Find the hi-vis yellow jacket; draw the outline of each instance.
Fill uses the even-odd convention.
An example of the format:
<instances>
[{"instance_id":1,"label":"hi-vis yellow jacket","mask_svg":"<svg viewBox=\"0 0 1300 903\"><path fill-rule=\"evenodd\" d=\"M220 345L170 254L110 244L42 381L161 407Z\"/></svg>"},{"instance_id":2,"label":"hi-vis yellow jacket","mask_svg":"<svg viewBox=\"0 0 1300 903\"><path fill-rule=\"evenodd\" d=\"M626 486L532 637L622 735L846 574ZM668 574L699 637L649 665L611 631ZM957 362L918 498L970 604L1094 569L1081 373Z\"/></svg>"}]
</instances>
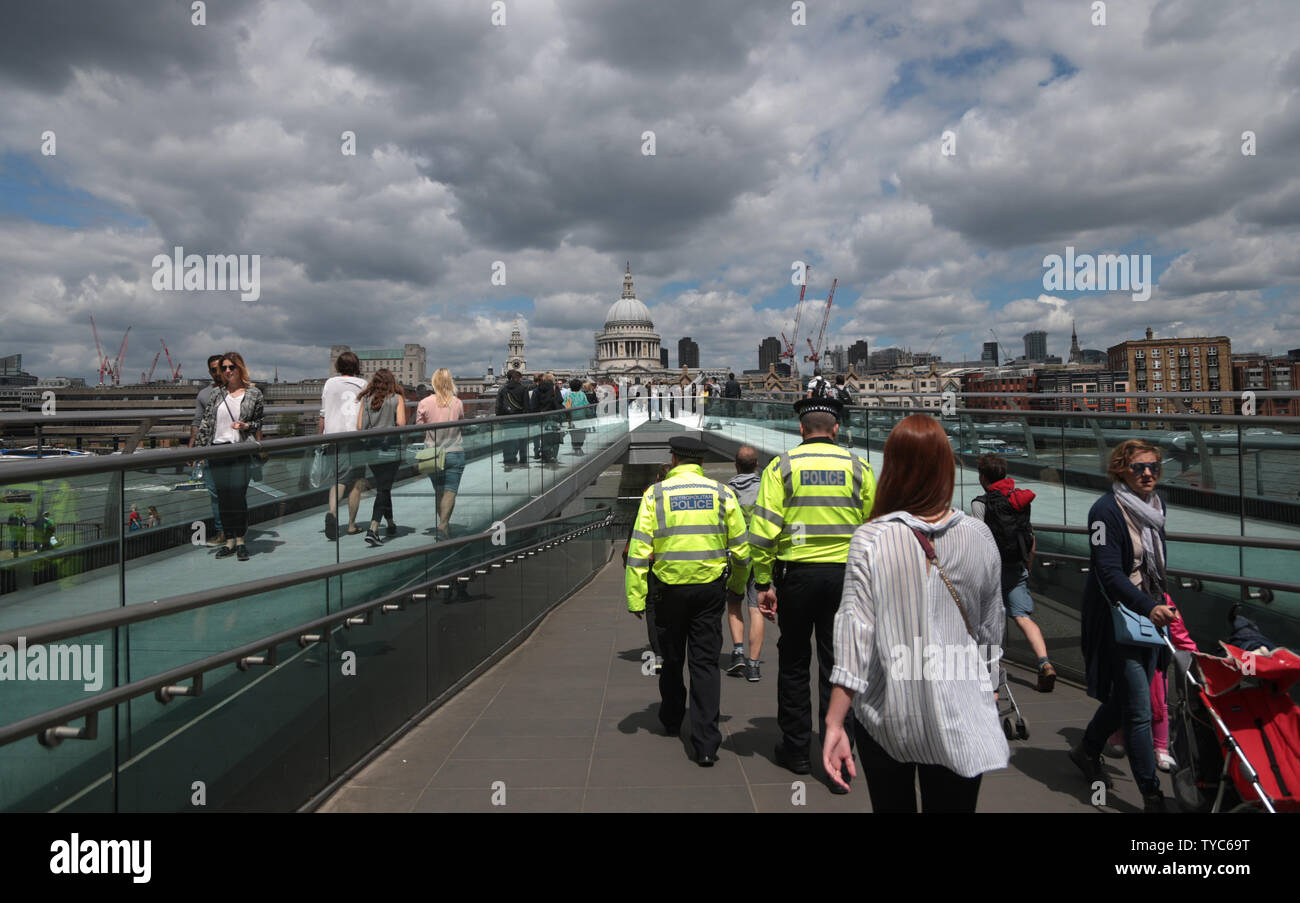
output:
<instances>
[{"instance_id":1,"label":"hi-vis yellow jacket","mask_svg":"<svg viewBox=\"0 0 1300 903\"><path fill-rule=\"evenodd\" d=\"M707 478L699 464L682 464L672 470L664 480L648 488L643 496L629 546L625 580L628 610L634 612L645 610L650 557L653 553L653 572L660 582L671 585L711 583L721 577L731 555L732 567L728 587L743 593L749 573L749 549L745 521L734 492L724 484Z\"/></svg>"},{"instance_id":2,"label":"hi-vis yellow jacket","mask_svg":"<svg viewBox=\"0 0 1300 903\"><path fill-rule=\"evenodd\" d=\"M813 438L774 458L763 472L750 532L754 582L761 588L770 583L774 559L808 563L846 563L850 540L857 527L869 518L874 500L875 480L869 463L828 438Z\"/></svg>"}]
</instances>

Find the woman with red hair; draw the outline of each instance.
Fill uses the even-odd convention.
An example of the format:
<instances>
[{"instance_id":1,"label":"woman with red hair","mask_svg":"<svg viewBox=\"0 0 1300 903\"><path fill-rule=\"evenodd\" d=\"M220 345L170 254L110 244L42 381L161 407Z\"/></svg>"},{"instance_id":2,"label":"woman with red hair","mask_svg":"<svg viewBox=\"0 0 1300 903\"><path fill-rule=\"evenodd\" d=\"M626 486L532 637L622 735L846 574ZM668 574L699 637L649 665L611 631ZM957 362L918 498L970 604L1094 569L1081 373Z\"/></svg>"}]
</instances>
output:
<instances>
[{"instance_id":1,"label":"woman with red hair","mask_svg":"<svg viewBox=\"0 0 1300 903\"><path fill-rule=\"evenodd\" d=\"M850 545L842 600L835 622L835 663L823 751L826 773L841 787L841 766L856 774L844 720L851 705L856 716L856 736L873 811L916 812L915 784L919 775L922 811L975 812L982 773L1007 766L1008 747L998 722L995 698L1004 623L998 550L987 525L951 507L956 464L945 429L932 416L920 414L904 418L888 436L871 519L856 530Z\"/></svg>"}]
</instances>

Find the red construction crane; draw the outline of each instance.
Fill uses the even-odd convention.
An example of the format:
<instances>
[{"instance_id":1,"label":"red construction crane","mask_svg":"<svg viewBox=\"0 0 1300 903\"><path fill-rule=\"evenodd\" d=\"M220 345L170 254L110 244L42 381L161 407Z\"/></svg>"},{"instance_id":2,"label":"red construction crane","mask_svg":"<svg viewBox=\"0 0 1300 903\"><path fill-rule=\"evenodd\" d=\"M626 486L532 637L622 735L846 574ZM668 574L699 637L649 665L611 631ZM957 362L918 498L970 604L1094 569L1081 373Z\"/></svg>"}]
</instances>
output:
<instances>
[{"instance_id":1,"label":"red construction crane","mask_svg":"<svg viewBox=\"0 0 1300 903\"><path fill-rule=\"evenodd\" d=\"M170 378L173 383L179 381L181 374L181 366L179 362L173 364L170 354L164 340L160 339L163 349L163 351L166 356L171 374Z\"/></svg>"},{"instance_id":2,"label":"red construction crane","mask_svg":"<svg viewBox=\"0 0 1300 903\"><path fill-rule=\"evenodd\" d=\"M104 386L104 374L108 368L107 358L103 353L92 314L90 318L95 342L96 354L98 373L98 386Z\"/></svg>"},{"instance_id":3,"label":"red construction crane","mask_svg":"<svg viewBox=\"0 0 1300 903\"><path fill-rule=\"evenodd\" d=\"M161 355L161 352L156 352L151 366L147 374L147 375L142 371L142 384L147 384L152 382L157 363Z\"/></svg>"},{"instance_id":4,"label":"red construction crane","mask_svg":"<svg viewBox=\"0 0 1300 903\"><path fill-rule=\"evenodd\" d=\"M120 385L121 367L123 361L131 327L129 325L123 338L119 353L113 367L113 385Z\"/></svg>"},{"instance_id":5,"label":"red construction crane","mask_svg":"<svg viewBox=\"0 0 1300 903\"><path fill-rule=\"evenodd\" d=\"M833 282L826 304L822 319L817 342L815 346L809 338L808 342L812 353L803 360L813 362L814 370L819 366L822 346L831 308L833 297L838 281L836 277Z\"/></svg>"},{"instance_id":6,"label":"red construction crane","mask_svg":"<svg viewBox=\"0 0 1300 903\"><path fill-rule=\"evenodd\" d=\"M800 292L799 300L796 307L796 313L794 327L790 339L786 339L784 332L780 334L785 347L779 357L789 359L792 376L797 374L798 370L797 363L798 359L796 347L803 302L808 280L808 273L812 266L806 266Z\"/></svg>"}]
</instances>

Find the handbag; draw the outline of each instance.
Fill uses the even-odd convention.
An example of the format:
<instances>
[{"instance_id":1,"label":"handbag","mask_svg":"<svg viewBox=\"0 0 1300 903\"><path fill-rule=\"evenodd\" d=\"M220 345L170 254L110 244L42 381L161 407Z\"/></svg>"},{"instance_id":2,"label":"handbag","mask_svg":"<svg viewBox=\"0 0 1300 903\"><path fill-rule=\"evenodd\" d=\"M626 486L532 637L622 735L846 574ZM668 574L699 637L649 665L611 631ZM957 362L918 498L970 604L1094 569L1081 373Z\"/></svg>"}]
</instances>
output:
<instances>
[{"instance_id":1,"label":"handbag","mask_svg":"<svg viewBox=\"0 0 1300 903\"><path fill-rule=\"evenodd\" d=\"M1119 645L1165 647L1164 632L1147 617L1125 606L1110 599L1095 571L1093 573L1103 597L1111 607L1111 615L1115 641Z\"/></svg>"},{"instance_id":2,"label":"handbag","mask_svg":"<svg viewBox=\"0 0 1300 903\"><path fill-rule=\"evenodd\" d=\"M927 568L931 563L937 568L941 577L960 613L967 632L973 641L976 638L966 611L953 585L939 564L932 542L919 529L911 528L913 534L921 546L927 561Z\"/></svg>"},{"instance_id":3,"label":"handbag","mask_svg":"<svg viewBox=\"0 0 1300 903\"><path fill-rule=\"evenodd\" d=\"M429 475L442 471L446 466L446 449L435 447L420 449L416 455L416 465L418 473Z\"/></svg>"}]
</instances>

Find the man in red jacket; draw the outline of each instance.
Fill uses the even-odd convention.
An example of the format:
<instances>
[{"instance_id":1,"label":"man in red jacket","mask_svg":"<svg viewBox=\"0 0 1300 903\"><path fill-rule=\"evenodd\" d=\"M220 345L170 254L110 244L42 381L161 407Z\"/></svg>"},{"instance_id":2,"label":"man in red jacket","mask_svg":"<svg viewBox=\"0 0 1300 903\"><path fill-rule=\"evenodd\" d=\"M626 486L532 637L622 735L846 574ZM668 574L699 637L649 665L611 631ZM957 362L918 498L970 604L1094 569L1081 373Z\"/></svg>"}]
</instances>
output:
<instances>
[{"instance_id":1,"label":"man in red jacket","mask_svg":"<svg viewBox=\"0 0 1300 903\"><path fill-rule=\"evenodd\" d=\"M1002 557L1002 586L1004 603L1008 616L1013 619L1025 637L1036 657L1038 668L1037 690L1051 693L1057 675L1048 656L1041 630L1032 619L1033 601L1027 587L1028 570L1031 566L1036 543L1030 523L1030 507L1035 495L1032 491L1016 488L1013 479L1006 477L1006 461L997 454L984 454L977 460L980 482L986 493L972 501L972 515L986 522Z\"/></svg>"}]
</instances>

